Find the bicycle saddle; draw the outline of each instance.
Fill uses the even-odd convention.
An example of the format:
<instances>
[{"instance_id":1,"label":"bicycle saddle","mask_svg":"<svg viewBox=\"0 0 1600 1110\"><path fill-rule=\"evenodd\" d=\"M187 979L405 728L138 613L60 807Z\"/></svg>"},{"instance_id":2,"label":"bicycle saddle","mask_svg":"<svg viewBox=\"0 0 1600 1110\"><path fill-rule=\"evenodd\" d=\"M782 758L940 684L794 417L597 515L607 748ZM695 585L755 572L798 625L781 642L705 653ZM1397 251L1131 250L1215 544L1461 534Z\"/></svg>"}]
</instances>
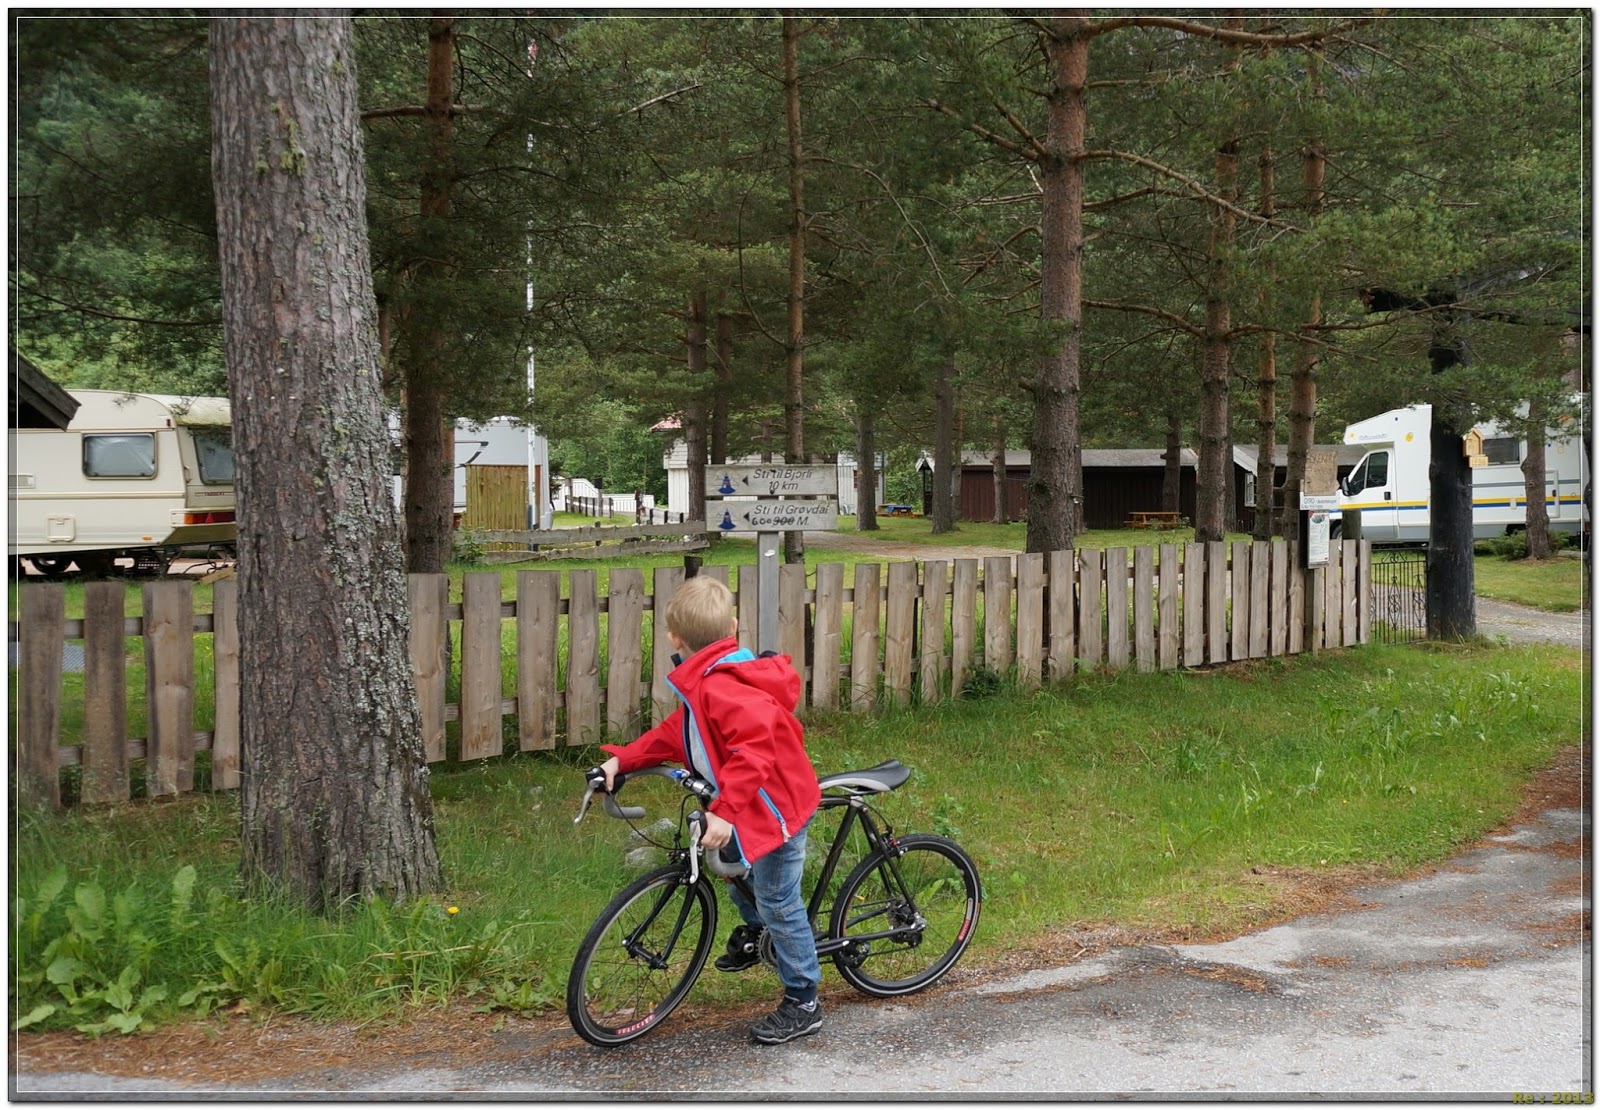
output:
<instances>
[{"instance_id":1,"label":"bicycle saddle","mask_svg":"<svg viewBox=\"0 0 1600 1110\"><path fill-rule=\"evenodd\" d=\"M893 790L904 784L911 776L911 769L893 758L873 767L860 770L840 772L819 778L819 786L825 791L831 788L841 788L869 793L881 793Z\"/></svg>"}]
</instances>

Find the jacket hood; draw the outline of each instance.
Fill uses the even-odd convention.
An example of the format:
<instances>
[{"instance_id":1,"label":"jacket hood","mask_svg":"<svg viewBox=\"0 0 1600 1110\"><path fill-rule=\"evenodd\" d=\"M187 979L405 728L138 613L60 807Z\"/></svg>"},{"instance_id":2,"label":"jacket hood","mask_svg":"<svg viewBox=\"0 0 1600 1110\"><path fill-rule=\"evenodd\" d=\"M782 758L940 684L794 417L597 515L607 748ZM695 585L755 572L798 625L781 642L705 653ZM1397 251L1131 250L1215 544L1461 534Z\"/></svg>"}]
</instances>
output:
<instances>
[{"instance_id":1,"label":"jacket hood","mask_svg":"<svg viewBox=\"0 0 1600 1110\"><path fill-rule=\"evenodd\" d=\"M740 646L736 638L729 637L706 646L689 657L669 675L669 682L686 698L711 674L729 677L770 696L787 711L794 712L799 704L801 683L790 656L777 654L758 657Z\"/></svg>"}]
</instances>

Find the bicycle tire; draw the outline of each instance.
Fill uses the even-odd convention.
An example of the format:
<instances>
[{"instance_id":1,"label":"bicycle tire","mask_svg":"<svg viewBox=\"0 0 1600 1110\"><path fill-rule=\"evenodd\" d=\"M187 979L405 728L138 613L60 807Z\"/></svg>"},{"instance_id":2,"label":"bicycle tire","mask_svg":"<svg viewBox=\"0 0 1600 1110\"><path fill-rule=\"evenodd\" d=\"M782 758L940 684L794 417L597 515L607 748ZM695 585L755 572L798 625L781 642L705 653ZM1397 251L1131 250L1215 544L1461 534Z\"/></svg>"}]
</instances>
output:
<instances>
[{"instance_id":1,"label":"bicycle tire","mask_svg":"<svg viewBox=\"0 0 1600 1110\"><path fill-rule=\"evenodd\" d=\"M900 838L897 856L876 853L860 863L845 879L831 913L830 939L845 939L910 924L919 913L926 925L910 937L865 939L834 954L833 959L842 977L859 991L879 998L910 994L932 985L953 966L970 944L981 914L981 886L975 863L957 843L938 835L916 834Z\"/></svg>"},{"instance_id":2,"label":"bicycle tire","mask_svg":"<svg viewBox=\"0 0 1600 1110\"><path fill-rule=\"evenodd\" d=\"M687 870L681 865L668 865L640 877L616 895L593 923L580 945L569 974L566 995L567 1014L575 1031L589 1043L605 1048L625 1044L651 1031L682 1001L701 972L711 950L717 924L717 896L703 874L692 886L686 882ZM635 938L630 952L629 935Z\"/></svg>"}]
</instances>

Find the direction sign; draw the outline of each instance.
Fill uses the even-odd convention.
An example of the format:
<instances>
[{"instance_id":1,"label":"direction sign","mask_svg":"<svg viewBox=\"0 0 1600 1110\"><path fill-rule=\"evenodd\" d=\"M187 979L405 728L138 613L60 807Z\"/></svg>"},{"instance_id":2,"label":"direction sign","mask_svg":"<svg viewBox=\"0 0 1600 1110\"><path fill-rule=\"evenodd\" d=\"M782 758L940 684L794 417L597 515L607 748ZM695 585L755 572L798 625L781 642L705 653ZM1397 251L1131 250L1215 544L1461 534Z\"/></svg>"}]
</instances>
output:
<instances>
[{"instance_id":1,"label":"direction sign","mask_svg":"<svg viewBox=\"0 0 1600 1110\"><path fill-rule=\"evenodd\" d=\"M755 531L770 532L787 531L832 530L837 527L837 502L832 500L762 500L751 501L729 501L715 507L708 507L708 525L722 531Z\"/></svg>"},{"instance_id":2,"label":"direction sign","mask_svg":"<svg viewBox=\"0 0 1600 1110\"><path fill-rule=\"evenodd\" d=\"M708 465L706 469L706 497L743 496L781 496L836 495L838 491L836 465L817 465L762 464L758 465Z\"/></svg>"}]
</instances>

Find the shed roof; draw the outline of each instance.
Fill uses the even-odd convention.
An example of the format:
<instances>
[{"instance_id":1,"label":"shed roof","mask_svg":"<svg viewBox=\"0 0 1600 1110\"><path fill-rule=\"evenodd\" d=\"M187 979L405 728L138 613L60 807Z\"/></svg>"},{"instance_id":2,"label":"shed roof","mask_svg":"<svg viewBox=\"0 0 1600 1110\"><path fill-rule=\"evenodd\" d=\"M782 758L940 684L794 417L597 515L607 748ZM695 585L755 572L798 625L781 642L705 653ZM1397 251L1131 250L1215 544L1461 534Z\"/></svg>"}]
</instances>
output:
<instances>
[{"instance_id":1,"label":"shed roof","mask_svg":"<svg viewBox=\"0 0 1600 1110\"><path fill-rule=\"evenodd\" d=\"M79 402L16 350L11 348L11 385L10 418L12 427L27 428L66 428L79 406Z\"/></svg>"}]
</instances>

